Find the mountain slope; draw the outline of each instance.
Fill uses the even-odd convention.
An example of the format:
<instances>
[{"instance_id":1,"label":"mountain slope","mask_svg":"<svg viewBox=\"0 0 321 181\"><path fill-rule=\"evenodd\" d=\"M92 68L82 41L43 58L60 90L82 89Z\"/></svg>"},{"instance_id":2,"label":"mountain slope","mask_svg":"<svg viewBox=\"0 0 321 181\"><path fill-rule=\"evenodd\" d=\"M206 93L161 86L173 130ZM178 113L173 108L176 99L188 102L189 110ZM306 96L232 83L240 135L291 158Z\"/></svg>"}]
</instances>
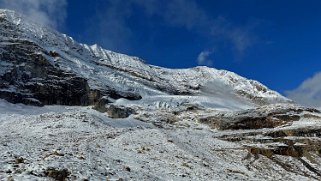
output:
<instances>
[{"instance_id":1,"label":"mountain slope","mask_svg":"<svg viewBox=\"0 0 321 181\"><path fill-rule=\"evenodd\" d=\"M28 21L20 15L12 11L0 10L0 159L0 180L154 180L315 180L321 180L321 114L319 110L299 106L256 81L247 79L228 71L204 67L197 67L189 69L170 69L149 65L137 58L105 50L97 45L90 46L78 43L71 38L53 30Z\"/></svg>"},{"instance_id":2,"label":"mountain slope","mask_svg":"<svg viewBox=\"0 0 321 181\"><path fill-rule=\"evenodd\" d=\"M300 131L301 136L296 136L295 127L305 130L303 123L312 126L320 132L320 119L310 118L309 122L302 120L297 122L291 127L248 130L234 130L220 131L185 118L180 121L168 124L164 121L158 122L144 122L138 121L132 117L124 119L112 119L87 107L74 107L48 106L37 108L18 104L14 105L0 100L0 159L0 181L12 178L16 180L44 180L64 178L71 180L175 180L282 180L320 180L320 158L316 150L321 147L309 147L313 142L320 143L318 136L311 139L311 143L304 136L304 131ZM276 137L282 132L292 134L292 136ZM286 146L293 140L294 146ZM304 151L304 157L299 157ZM302 165L306 162L308 166ZM308 111L303 114L310 114Z\"/></svg>"},{"instance_id":3,"label":"mountain slope","mask_svg":"<svg viewBox=\"0 0 321 181\"><path fill-rule=\"evenodd\" d=\"M0 12L1 41L1 74L3 85L0 90L4 98L11 102L43 104L86 105L93 104L103 96L108 96L114 99L123 98L136 100L150 96L173 95L204 96L211 102L216 101L212 98L224 98L228 102L236 102L246 105L264 104L290 101L256 81L246 79L231 72L203 67L198 67L190 69L168 69L146 64L138 58L125 55L105 50L96 45L90 46L77 43L71 38L55 31L26 21L23 17L11 11L4 10ZM48 94L55 95L53 100L45 100ZM68 96L63 96L62 92L69 92ZM81 96L81 101L76 100ZM217 104L223 101L219 100Z\"/></svg>"}]
</instances>

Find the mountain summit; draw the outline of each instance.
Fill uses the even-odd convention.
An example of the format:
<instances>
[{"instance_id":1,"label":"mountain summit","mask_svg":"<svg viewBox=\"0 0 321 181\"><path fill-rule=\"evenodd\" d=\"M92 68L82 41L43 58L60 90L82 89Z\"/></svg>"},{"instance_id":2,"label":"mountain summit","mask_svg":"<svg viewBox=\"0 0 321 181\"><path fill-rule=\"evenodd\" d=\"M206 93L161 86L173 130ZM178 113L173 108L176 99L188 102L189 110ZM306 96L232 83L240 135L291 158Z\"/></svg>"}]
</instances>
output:
<instances>
[{"instance_id":1,"label":"mountain summit","mask_svg":"<svg viewBox=\"0 0 321 181\"><path fill-rule=\"evenodd\" d=\"M296 180L321 180L321 152L320 148L321 114L319 110L300 106L256 81L247 79L229 71L205 67L198 67L187 69L169 69L146 64L139 58L106 50L96 45L91 46L78 43L70 37L49 28L38 25L11 10L0 10L0 159L0 180L163 180L279 180L283 179Z\"/></svg>"}]
</instances>

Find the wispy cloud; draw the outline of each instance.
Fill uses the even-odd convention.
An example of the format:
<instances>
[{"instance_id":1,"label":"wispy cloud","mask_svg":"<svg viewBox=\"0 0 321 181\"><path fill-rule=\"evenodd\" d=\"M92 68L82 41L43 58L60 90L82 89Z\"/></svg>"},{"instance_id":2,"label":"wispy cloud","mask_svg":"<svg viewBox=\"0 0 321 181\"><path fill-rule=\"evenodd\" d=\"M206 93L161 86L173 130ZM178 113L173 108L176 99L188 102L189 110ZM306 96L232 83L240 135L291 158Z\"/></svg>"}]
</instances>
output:
<instances>
[{"instance_id":1,"label":"wispy cloud","mask_svg":"<svg viewBox=\"0 0 321 181\"><path fill-rule=\"evenodd\" d=\"M213 60L209 58L214 52L213 51L205 50L201 52L200 52L197 58L197 61L198 65L202 65L211 66L213 65Z\"/></svg>"},{"instance_id":2,"label":"wispy cloud","mask_svg":"<svg viewBox=\"0 0 321 181\"><path fill-rule=\"evenodd\" d=\"M0 7L3 8L14 10L24 15L32 20L41 24L48 25L56 28L62 25L63 25L64 22L67 15L66 8L67 4L67 0L0 0Z\"/></svg>"},{"instance_id":3,"label":"wispy cloud","mask_svg":"<svg viewBox=\"0 0 321 181\"><path fill-rule=\"evenodd\" d=\"M208 18L204 11L201 10L198 6L195 1L191 0L172 0L166 5L164 11L158 12L160 16L162 16L165 22L172 26L185 27L185 28L190 29L199 27L206 26L205 24L208 24Z\"/></svg>"},{"instance_id":4,"label":"wispy cloud","mask_svg":"<svg viewBox=\"0 0 321 181\"><path fill-rule=\"evenodd\" d=\"M316 74L312 77L307 79L297 88L293 90L289 91L286 92L286 95L291 99L297 102L298 103L308 106L310 106L321 107L321 72Z\"/></svg>"},{"instance_id":5,"label":"wispy cloud","mask_svg":"<svg viewBox=\"0 0 321 181\"><path fill-rule=\"evenodd\" d=\"M253 31L259 23L258 21L249 22L245 24L241 25L236 25L231 21L221 16L219 16L214 19L212 19L210 26L210 32L214 39L215 38L222 38L224 42L225 41L229 41L232 45L232 47L237 57L242 57L247 49L254 45L257 41L257 39L253 32Z\"/></svg>"},{"instance_id":6,"label":"wispy cloud","mask_svg":"<svg viewBox=\"0 0 321 181\"><path fill-rule=\"evenodd\" d=\"M255 39L252 34L253 24L237 25L231 21L224 17L219 16L217 17L211 17L201 8L195 0L173 0L169 1L149 0L128 0L124 1L110 0L106 0L105 3L107 3L106 9L99 9L96 18L93 23L99 22L99 27L93 31L96 35L100 37L100 40L107 47L115 50L124 49L120 47L128 46L133 35L130 25L130 18L134 15L134 9L144 13L148 22L151 18L155 18L160 21L165 25L172 27L185 28L201 34L204 34L210 37L214 40L220 40L229 43L237 56L239 57L243 55L245 51L255 43ZM101 40L103 36L105 40ZM203 47L206 48L213 48L211 47Z\"/></svg>"},{"instance_id":7,"label":"wispy cloud","mask_svg":"<svg viewBox=\"0 0 321 181\"><path fill-rule=\"evenodd\" d=\"M132 15L132 5L130 0L126 1L106 0L102 6L107 8L101 8L97 9L97 13L94 18L90 20L89 29L89 34L91 34L93 39L103 44L106 48L110 48L114 50L126 49L130 43L130 37L132 36L132 32L126 20Z\"/></svg>"},{"instance_id":8,"label":"wispy cloud","mask_svg":"<svg viewBox=\"0 0 321 181\"><path fill-rule=\"evenodd\" d=\"M203 22L206 17L197 7L197 5L194 1L188 0L173 0L169 1L149 0L128 0L124 1L110 0L106 0L104 6L106 8L98 8L96 16L91 21L90 30L90 34L95 35L94 39L97 39L107 47L115 50L124 49L128 49L133 33L130 27L130 18L134 13L134 8L138 8L146 15L146 19L156 17L160 19L163 24L174 27L183 27L189 29L195 28Z\"/></svg>"},{"instance_id":9,"label":"wispy cloud","mask_svg":"<svg viewBox=\"0 0 321 181\"><path fill-rule=\"evenodd\" d=\"M242 57L246 50L252 46L255 42L254 36L245 29L238 28L234 28L228 33L228 37L229 37L231 42L233 43L234 49L239 57Z\"/></svg>"}]
</instances>

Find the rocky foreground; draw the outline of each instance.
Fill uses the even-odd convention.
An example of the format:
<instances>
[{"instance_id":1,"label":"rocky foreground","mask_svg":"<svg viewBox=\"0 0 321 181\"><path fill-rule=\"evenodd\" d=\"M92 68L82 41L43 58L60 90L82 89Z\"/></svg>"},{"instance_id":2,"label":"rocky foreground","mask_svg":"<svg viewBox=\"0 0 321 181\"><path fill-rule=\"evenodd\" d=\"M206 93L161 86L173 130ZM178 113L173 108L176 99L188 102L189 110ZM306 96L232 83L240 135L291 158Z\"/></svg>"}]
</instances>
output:
<instances>
[{"instance_id":1,"label":"rocky foreground","mask_svg":"<svg viewBox=\"0 0 321 181\"><path fill-rule=\"evenodd\" d=\"M321 120L319 111L295 106L282 105L238 112L221 112L213 115L214 110L203 110L187 107L188 111L179 112L159 111L157 115L147 121L147 112L139 112L122 119L111 119L106 114L95 111L89 107L75 107L47 106L40 108L21 105L14 105L5 101L1 101L0 134L0 180L128 180L276 180L321 180L320 138ZM228 124L222 123L229 118L238 124ZM263 121L255 123L255 120L269 120L268 125Z\"/></svg>"}]
</instances>

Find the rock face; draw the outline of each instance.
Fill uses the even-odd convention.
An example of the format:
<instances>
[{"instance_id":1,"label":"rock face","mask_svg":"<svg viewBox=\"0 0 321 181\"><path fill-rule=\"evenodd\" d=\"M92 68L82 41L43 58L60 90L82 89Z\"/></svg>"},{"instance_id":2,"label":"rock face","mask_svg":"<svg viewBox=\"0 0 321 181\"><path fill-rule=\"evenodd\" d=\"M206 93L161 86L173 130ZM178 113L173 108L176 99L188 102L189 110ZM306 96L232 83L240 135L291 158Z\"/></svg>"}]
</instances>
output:
<instances>
[{"instance_id":1,"label":"rock face","mask_svg":"<svg viewBox=\"0 0 321 181\"><path fill-rule=\"evenodd\" d=\"M130 108L121 106L109 105L107 106L106 107L106 111L103 111L107 113L110 118L118 119L119 118L126 118L130 116L130 115L134 113L134 110Z\"/></svg>"},{"instance_id":2,"label":"rock face","mask_svg":"<svg viewBox=\"0 0 321 181\"><path fill-rule=\"evenodd\" d=\"M208 124L213 128L223 130L230 129L234 130L247 129L255 129L270 128L274 128L293 123L295 121L300 120L302 113L306 111L312 113L321 113L318 110L310 108L300 107L285 105L275 105L273 106L264 106L254 109L224 114L225 113L206 117L202 117L199 121L203 123Z\"/></svg>"},{"instance_id":3,"label":"rock face","mask_svg":"<svg viewBox=\"0 0 321 181\"><path fill-rule=\"evenodd\" d=\"M218 115L200 118L200 121L209 125L214 128L224 130L235 130L222 133L218 138L230 142L237 143L247 150L249 154L245 159L254 161L262 157L269 159L274 164L278 165L286 171L300 175L304 175L310 178L319 180L321 177L321 166L319 161L321 157L320 125L321 117L320 111L313 109L290 105L274 105L267 107L261 107L257 109L250 110L239 112L218 114Z\"/></svg>"},{"instance_id":4,"label":"rock face","mask_svg":"<svg viewBox=\"0 0 321 181\"><path fill-rule=\"evenodd\" d=\"M321 147L320 136L320 128L303 127L299 128L284 128L284 130L256 130L256 132L239 133L231 135L227 135L221 136L221 139L241 144L249 153L247 159L251 159L251 157L256 157L256 159L262 156L266 158L271 160L273 163L278 165L288 172L292 172L299 175L304 175L311 178L318 180L321 178L321 166L319 161L317 161L321 159L320 145Z\"/></svg>"},{"instance_id":5,"label":"rock face","mask_svg":"<svg viewBox=\"0 0 321 181\"><path fill-rule=\"evenodd\" d=\"M74 74L63 71L57 66L51 64L47 59L47 57L54 56L59 56L52 53L47 52L40 47L33 43L28 41L15 40L10 42L6 46L2 47L2 53L0 54L0 58L3 63L8 65L5 73L0 76L1 88L0 93L0 97L14 103L21 103L37 105L42 105L44 104L49 105L53 104L68 105L88 105L94 102L97 97L90 97L91 91L88 85L87 80Z\"/></svg>"},{"instance_id":6,"label":"rock face","mask_svg":"<svg viewBox=\"0 0 321 181\"><path fill-rule=\"evenodd\" d=\"M0 57L1 63L6 65L6 70L0 77L1 86L0 97L10 102L37 105L50 105L54 104L63 105L91 105L95 103L103 96L108 96L112 98L126 98L132 100L136 100L141 98L140 96L130 93L126 93L107 88L99 90L95 90L89 87L87 79L79 76L77 74L61 69L58 64L50 62L50 59L60 59L59 54L51 51L49 52L32 42L25 40L13 40L11 41L7 41L5 46L2 47Z\"/></svg>"},{"instance_id":7,"label":"rock face","mask_svg":"<svg viewBox=\"0 0 321 181\"><path fill-rule=\"evenodd\" d=\"M59 62L63 58L60 54L53 50L48 50L48 47L41 45L36 41L42 41L23 37L23 27L19 27L11 18L18 18L14 12L6 11L1 11L0 23L1 31L1 35L0 62L3 67L0 73L0 97L12 103L21 103L39 106L56 104L61 105L91 105L95 103L103 96L108 96L112 98L127 98L133 100L142 98L139 95L118 91L108 87L103 88L97 90L90 87L86 78L71 71L60 67Z\"/></svg>"}]
</instances>

